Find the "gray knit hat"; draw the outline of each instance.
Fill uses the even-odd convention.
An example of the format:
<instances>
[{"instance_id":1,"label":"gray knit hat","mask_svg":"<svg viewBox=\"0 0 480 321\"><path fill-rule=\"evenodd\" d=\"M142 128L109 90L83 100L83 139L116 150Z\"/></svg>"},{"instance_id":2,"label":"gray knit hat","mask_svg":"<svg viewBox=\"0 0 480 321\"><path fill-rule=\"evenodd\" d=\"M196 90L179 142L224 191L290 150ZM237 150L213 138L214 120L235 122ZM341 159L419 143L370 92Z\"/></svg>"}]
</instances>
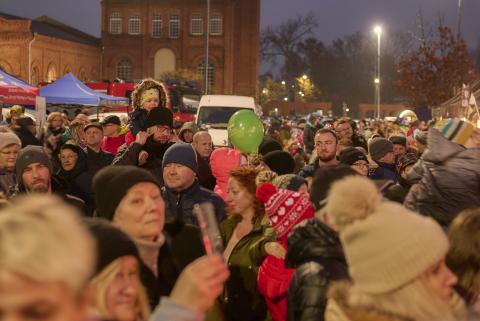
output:
<instances>
[{"instance_id":1,"label":"gray knit hat","mask_svg":"<svg viewBox=\"0 0 480 321\"><path fill-rule=\"evenodd\" d=\"M186 143L176 143L168 148L164 155L162 163L163 168L168 164L173 163L180 164L190 168L196 173L198 172L198 167L197 156L195 151L191 145Z\"/></svg>"},{"instance_id":2,"label":"gray knit hat","mask_svg":"<svg viewBox=\"0 0 480 321\"><path fill-rule=\"evenodd\" d=\"M378 161L380 159L388 153L393 151L393 143L390 141L384 138L376 138L372 140L371 140L368 147L369 149L369 153L371 157L374 161Z\"/></svg>"},{"instance_id":3,"label":"gray knit hat","mask_svg":"<svg viewBox=\"0 0 480 321\"><path fill-rule=\"evenodd\" d=\"M17 135L15 133L11 132L0 132L0 150L10 145L17 144L15 145L21 146L21 141Z\"/></svg>"},{"instance_id":4,"label":"gray knit hat","mask_svg":"<svg viewBox=\"0 0 480 321\"><path fill-rule=\"evenodd\" d=\"M16 176L19 183L23 184L22 175L25 169L31 164L35 163L39 163L45 166L49 169L51 175L53 170L52 164L47 154L41 146L37 146L29 145L19 151L17 155L15 168L16 172Z\"/></svg>"}]
</instances>

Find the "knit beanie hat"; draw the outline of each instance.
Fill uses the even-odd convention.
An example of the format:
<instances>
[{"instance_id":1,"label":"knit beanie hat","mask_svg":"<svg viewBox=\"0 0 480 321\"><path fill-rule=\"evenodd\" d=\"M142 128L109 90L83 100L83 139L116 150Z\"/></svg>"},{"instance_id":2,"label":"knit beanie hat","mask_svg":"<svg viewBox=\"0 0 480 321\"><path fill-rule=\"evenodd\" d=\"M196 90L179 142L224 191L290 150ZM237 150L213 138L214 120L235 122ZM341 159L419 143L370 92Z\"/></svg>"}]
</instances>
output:
<instances>
[{"instance_id":1,"label":"knit beanie hat","mask_svg":"<svg viewBox=\"0 0 480 321\"><path fill-rule=\"evenodd\" d=\"M393 146L392 142L384 138L375 138L369 142L368 148L371 157L374 161L378 161L380 159L388 153L393 151Z\"/></svg>"},{"instance_id":2,"label":"knit beanie hat","mask_svg":"<svg viewBox=\"0 0 480 321\"><path fill-rule=\"evenodd\" d=\"M457 144L461 145L465 144L475 129L475 127L472 123L458 119L449 119L443 124L439 124L440 127L439 130L444 137L449 140Z\"/></svg>"},{"instance_id":3,"label":"knit beanie hat","mask_svg":"<svg viewBox=\"0 0 480 321\"><path fill-rule=\"evenodd\" d=\"M16 171L16 176L18 181L23 184L22 175L25 169L30 165L34 163L39 163L43 165L49 169L50 174L52 174L53 170L52 164L47 154L41 146L29 145L21 149L17 155L15 167Z\"/></svg>"},{"instance_id":4,"label":"knit beanie hat","mask_svg":"<svg viewBox=\"0 0 480 321\"><path fill-rule=\"evenodd\" d=\"M405 285L419 277L430 267L446 255L449 246L447 238L441 227L431 218L414 213L396 203L383 201L381 195L373 182L367 178L359 176L345 178L335 183L330 190L325 208L333 222L340 230L340 236L349 267L349 272L355 286L361 291L371 294L379 294L391 292Z\"/></svg>"},{"instance_id":5,"label":"knit beanie hat","mask_svg":"<svg viewBox=\"0 0 480 321\"><path fill-rule=\"evenodd\" d=\"M115 211L119 204L130 188L139 183L149 182L161 187L156 178L148 171L142 168L134 166L107 166L97 172L93 179L92 185L96 203L96 212L97 216L104 218L110 221L113 219Z\"/></svg>"},{"instance_id":6,"label":"knit beanie hat","mask_svg":"<svg viewBox=\"0 0 480 321\"><path fill-rule=\"evenodd\" d=\"M265 138L261 143L259 146L259 153L263 156L273 151L280 151L283 149L281 144L277 140L270 138Z\"/></svg>"},{"instance_id":7,"label":"knit beanie hat","mask_svg":"<svg viewBox=\"0 0 480 321\"><path fill-rule=\"evenodd\" d=\"M396 167L397 173L401 173L407 166L413 165L419 160L418 156L414 153L408 153L401 157L400 157L397 163Z\"/></svg>"},{"instance_id":8,"label":"knit beanie hat","mask_svg":"<svg viewBox=\"0 0 480 321\"><path fill-rule=\"evenodd\" d=\"M15 133L11 132L0 132L0 150L10 145L14 144L20 146L21 146L21 141L17 135Z\"/></svg>"},{"instance_id":9,"label":"knit beanie hat","mask_svg":"<svg viewBox=\"0 0 480 321\"><path fill-rule=\"evenodd\" d=\"M306 179L300 176L293 174L286 174L277 177L272 181L273 185L280 189L285 189L296 192L298 191L302 184L306 184L307 183Z\"/></svg>"},{"instance_id":10,"label":"knit beanie hat","mask_svg":"<svg viewBox=\"0 0 480 321\"><path fill-rule=\"evenodd\" d=\"M136 246L132 240L123 232L118 228L112 225L109 221L98 218L86 218L84 220L90 232L96 241L97 262L95 271L95 275L99 274L105 268L116 259L127 256L134 256L140 262L139 254Z\"/></svg>"},{"instance_id":11,"label":"knit beanie hat","mask_svg":"<svg viewBox=\"0 0 480 321\"><path fill-rule=\"evenodd\" d=\"M258 173L255 180L257 187L264 183L272 183L278 176L278 174L272 171L268 170L263 170Z\"/></svg>"},{"instance_id":12,"label":"knit beanie hat","mask_svg":"<svg viewBox=\"0 0 480 321\"><path fill-rule=\"evenodd\" d=\"M164 168L167 164L174 163L180 164L188 167L196 173L198 172L198 167L197 156L195 151L191 145L186 143L176 143L168 148L164 155L162 163L162 168Z\"/></svg>"},{"instance_id":13,"label":"knit beanie hat","mask_svg":"<svg viewBox=\"0 0 480 321\"><path fill-rule=\"evenodd\" d=\"M356 171L349 166L342 164L335 166L328 166L320 167L315 174L311 184L310 191L310 199L312 202L314 209L317 211L325 205L328 193L331 187L334 182L347 176L354 175L359 175Z\"/></svg>"},{"instance_id":14,"label":"knit beanie hat","mask_svg":"<svg viewBox=\"0 0 480 321\"><path fill-rule=\"evenodd\" d=\"M280 175L286 174L290 174L294 172L295 162L292 156L288 152L282 151L276 150L278 151L273 151L265 155L263 158L264 163L273 171Z\"/></svg>"},{"instance_id":15,"label":"knit beanie hat","mask_svg":"<svg viewBox=\"0 0 480 321\"><path fill-rule=\"evenodd\" d=\"M287 237L291 230L300 222L306 219L312 218L314 214L311 204L308 198L299 193L283 189L278 189L273 185L269 183L264 183L258 187L256 192L257 198L265 204L265 211L278 237L282 243L286 243Z\"/></svg>"},{"instance_id":16,"label":"knit beanie hat","mask_svg":"<svg viewBox=\"0 0 480 321\"><path fill-rule=\"evenodd\" d=\"M405 147L407 147L407 140L405 136L391 136L389 139L392 144L401 145Z\"/></svg>"},{"instance_id":17,"label":"knit beanie hat","mask_svg":"<svg viewBox=\"0 0 480 321\"><path fill-rule=\"evenodd\" d=\"M161 126L167 126L171 128L173 128L173 115L170 109L169 109L162 107L159 107L152 109L148 114L145 127L147 128L158 125Z\"/></svg>"},{"instance_id":18,"label":"knit beanie hat","mask_svg":"<svg viewBox=\"0 0 480 321\"><path fill-rule=\"evenodd\" d=\"M419 131L415 136L415 140L419 143L423 145L427 145L428 132L426 131Z\"/></svg>"},{"instance_id":19,"label":"knit beanie hat","mask_svg":"<svg viewBox=\"0 0 480 321\"><path fill-rule=\"evenodd\" d=\"M363 153L358 149L354 147L349 147L345 149L340 153L339 158L340 163L348 165L352 165L356 162L360 160L362 160L368 162L368 160L365 154Z\"/></svg>"}]
</instances>

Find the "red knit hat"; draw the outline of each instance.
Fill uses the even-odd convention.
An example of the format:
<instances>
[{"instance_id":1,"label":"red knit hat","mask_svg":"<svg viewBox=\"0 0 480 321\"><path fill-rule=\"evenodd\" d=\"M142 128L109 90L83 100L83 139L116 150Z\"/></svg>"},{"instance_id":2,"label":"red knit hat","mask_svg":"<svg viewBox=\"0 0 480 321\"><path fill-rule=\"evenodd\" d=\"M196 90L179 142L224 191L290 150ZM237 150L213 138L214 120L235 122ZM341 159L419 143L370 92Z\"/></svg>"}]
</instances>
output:
<instances>
[{"instance_id":1,"label":"red knit hat","mask_svg":"<svg viewBox=\"0 0 480 321\"><path fill-rule=\"evenodd\" d=\"M266 213L277 235L281 242L285 242L288 235L295 226L302 221L314 217L314 212L310 200L305 196L299 193L283 189L278 189L273 185L269 183L264 183L258 187L256 192L257 198L265 204Z\"/></svg>"}]
</instances>

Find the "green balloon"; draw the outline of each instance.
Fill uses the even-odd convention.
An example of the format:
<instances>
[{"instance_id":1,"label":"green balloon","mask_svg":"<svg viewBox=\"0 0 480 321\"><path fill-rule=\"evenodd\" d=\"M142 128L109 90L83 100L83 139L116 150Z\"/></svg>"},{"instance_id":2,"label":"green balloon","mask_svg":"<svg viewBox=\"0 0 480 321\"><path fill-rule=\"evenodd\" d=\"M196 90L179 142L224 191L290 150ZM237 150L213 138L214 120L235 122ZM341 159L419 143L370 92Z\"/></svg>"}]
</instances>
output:
<instances>
[{"instance_id":1,"label":"green balloon","mask_svg":"<svg viewBox=\"0 0 480 321\"><path fill-rule=\"evenodd\" d=\"M243 152L248 154L257 150L263 139L264 131L263 124L257 115L252 110L240 110L233 114L228 123L228 136L230 141L234 147Z\"/></svg>"}]
</instances>

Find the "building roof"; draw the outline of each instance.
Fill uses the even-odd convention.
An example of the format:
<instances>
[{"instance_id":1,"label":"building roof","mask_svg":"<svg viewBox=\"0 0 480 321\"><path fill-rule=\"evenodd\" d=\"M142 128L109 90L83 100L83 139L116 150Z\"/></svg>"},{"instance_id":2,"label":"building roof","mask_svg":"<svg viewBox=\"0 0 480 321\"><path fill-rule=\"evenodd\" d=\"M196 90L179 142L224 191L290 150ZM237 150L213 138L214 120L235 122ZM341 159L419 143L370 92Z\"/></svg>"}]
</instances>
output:
<instances>
[{"instance_id":1,"label":"building roof","mask_svg":"<svg viewBox=\"0 0 480 321\"><path fill-rule=\"evenodd\" d=\"M0 17L5 19L12 20L31 20L30 30L32 33L36 33L52 37L85 44L93 46L101 46L101 39L88 34L81 31L72 27L66 25L58 21L47 16L42 16L38 18L34 19L29 19L12 15L6 13L0 12Z\"/></svg>"}]
</instances>

